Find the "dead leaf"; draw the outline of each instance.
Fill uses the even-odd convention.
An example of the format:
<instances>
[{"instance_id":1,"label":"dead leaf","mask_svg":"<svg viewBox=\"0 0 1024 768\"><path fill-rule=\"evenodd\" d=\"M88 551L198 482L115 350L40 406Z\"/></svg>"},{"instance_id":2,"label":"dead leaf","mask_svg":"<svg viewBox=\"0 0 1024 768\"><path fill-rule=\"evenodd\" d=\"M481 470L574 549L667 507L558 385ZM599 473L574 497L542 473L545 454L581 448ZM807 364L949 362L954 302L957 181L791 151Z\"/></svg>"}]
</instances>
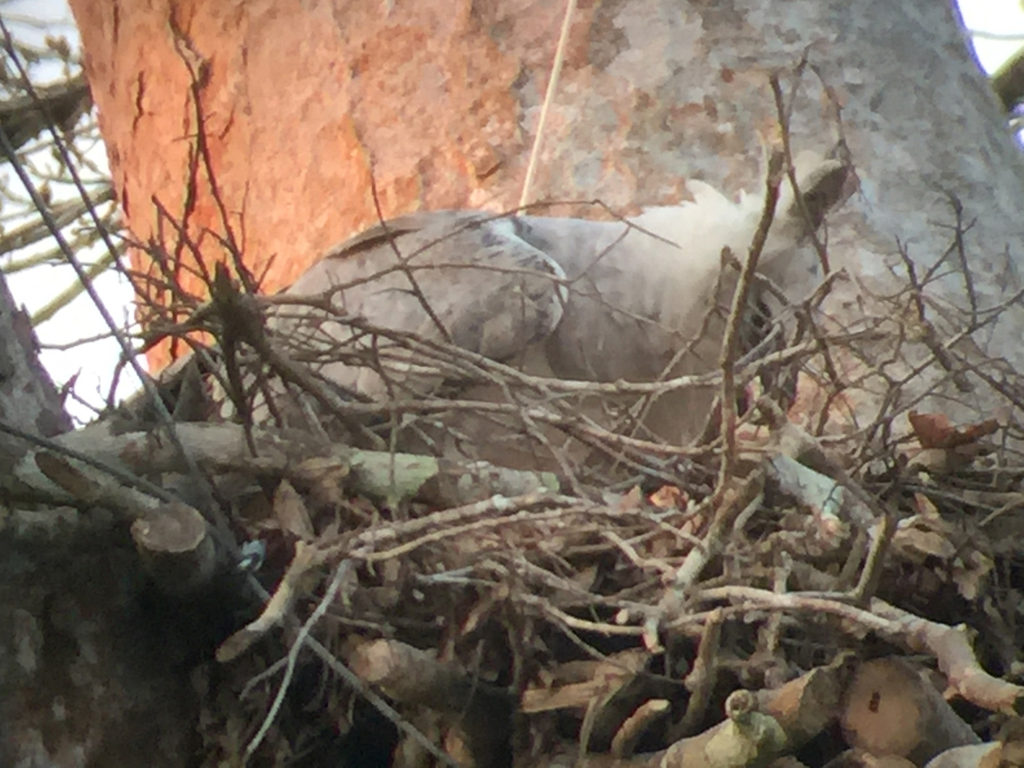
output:
<instances>
[{"instance_id":1,"label":"dead leaf","mask_svg":"<svg viewBox=\"0 0 1024 768\"><path fill-rule=\"evenodd\" d=\"M993 560L978 550L973 549L963 553L955 559L952 571L952 577L958 591L966 600L973 601L981 595L988 583L988 578L994 567Z\"/></svg>"},{"instance_id":2,"label":"dead leaf","mask_svg":"<svg viewBox=\"0 0 1024 768\"><path fill-rule=\"evenodd\" d=\"M913 495L914 503L919 515L923 517L937 519L941 517L936 506L927 495L915 491Z\"/></svg>"},{"instance_id":3,"label":"dead leaf","mask_svg":"<svg viewBox=\"0 0 1024 768\"><path fill-rule=\"evenodd\" d=\"M963 427L954 427L944 413L919 413L911 410L907 416L922 448L952 448L976 442L981 438L995 432L998 428L998 421L991 419Z\"/></svg>"},{"instance_id":4,"label":"dead leaf","mask_svg":"<svg viewBox=\"0 0 1024 768\"><path fill-rule=\"evenodd\" d=\"M940 519L936 520L922 515L916 515L899 522L892 541L894 551L912 561L921 562L927 557L936 557L946 562L955 556L957 551L955 545L949 540L950 526Z\"/></svg>"},{"instance_id":5,"label":"dead leaf","mask_svg":"<svg viewBox=\"0 0 1024 768\"><path fill-rule=\"evenodd\" d=\"M914 469L923 470L934 475L941 475L954 473L968 466L980 455L989 451L989 446L982 443L962 445L951 448L927 448L921 449L910 458L909 466Z\"/></svg>"},{"instance_id":6,"label":"dead leaf","mask_svg":"<svg viewBox=\"0 0 1024 768\"><path fill-rule=\"evenodd\" d=\"M273 506L274 514L281 530L303 541L310 542L316 537L309 514L303 499L287 479L283 479L278 486L274 495Z\"/></svg>"},{"instance_id":7,"label":"dead leaf","mask_svg":"<svg viewBox=\"0 0 1024 768\"><path fill-rule=\"evenodd\" d=\"M651 505L659 509L667 510L674 509L682 510L686 508L689 500L687 496L681 489L676 486L664 485L649 496L649 501Z\"/></svg>"}]
</instances>

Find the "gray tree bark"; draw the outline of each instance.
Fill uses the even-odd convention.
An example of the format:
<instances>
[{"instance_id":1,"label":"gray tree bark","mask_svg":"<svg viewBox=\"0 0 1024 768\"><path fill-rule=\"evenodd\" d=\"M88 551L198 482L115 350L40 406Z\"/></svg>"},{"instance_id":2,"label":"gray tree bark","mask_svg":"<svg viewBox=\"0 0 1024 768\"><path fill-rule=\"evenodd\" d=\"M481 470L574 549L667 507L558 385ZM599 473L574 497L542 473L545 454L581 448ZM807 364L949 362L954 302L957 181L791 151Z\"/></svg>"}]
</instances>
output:
<instances>
[{"instance_id":1,"label":"gray tree bark","mask_svg":"<svg viewBox=\"0 0 1024 768\"><path fill-rule=\"evenodd\" d=\"M16 306L4 280L0 276L0 420L10 427L35 435L52 436L71 429L71 420L65 412L59 396L51 380L38 361L36 340L27 314ZM7 472L28 447L24 441L9 432L0 432L0 472Z\"/></svg>"},{"instance_id":2,"label":"gray tree bark","mask_svg":"<svg viewBox=\"0 0 1024 768\"><path fill-rule=\"evenodd\" d=\"M142 744L153 747L147 765L182 765L191 741L192 712L181 653L189 654L194 638L182 639L179 626L159 627L162 614L147 607L142 573L126 527L106 513L94 509L88 512L8 502L0 516L0 765L9 766L137 765ZM56 389L36 358L36 341L26 314L17 307L0 275L0 456L0 470L8 486L14 462L32 446L13 431L50 438L72 428Z\"/></svg>"}]
</instances>

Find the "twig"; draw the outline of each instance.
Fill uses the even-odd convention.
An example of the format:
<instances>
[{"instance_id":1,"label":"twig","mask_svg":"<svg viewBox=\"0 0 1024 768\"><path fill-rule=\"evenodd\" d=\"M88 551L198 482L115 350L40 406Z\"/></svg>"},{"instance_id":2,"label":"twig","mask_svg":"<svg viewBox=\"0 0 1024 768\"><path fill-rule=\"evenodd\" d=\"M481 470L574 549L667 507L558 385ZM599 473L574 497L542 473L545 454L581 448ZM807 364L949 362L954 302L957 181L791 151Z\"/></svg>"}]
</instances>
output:
<instances>
[{"instance_id":1,"label":"twig","mask_svg":"<svg viewBox=\"0 0 1024 768\"><path fill-rule=\"evenodd\" d=\"M115 196L112 187L106 185L97 190L91 201L84 202L78 199L73 199L54 205L51 211L54 221L58 227L62 228L70 224L88 212L89 205L99 205L113 200ZM0 255L12 252L50 236L51 232L43 221L34 220L6 232L0 238ZM44 263L39 255L34 255L16 260L12 259L3 264L2 270L6 275ZM49 261L49 253L43 256Z\"/></svg>"},{"instance_id":2,"label":"twig","mask_svg":"<svg viewBox=\"0 0 1024 768\"><path fill-rule=\"evenodd\" d=\"M714 496L714 503L720 502L728 481L732 475L735 462L736 446L736 397L735 366L739 345L749 313L749 301L759 259L767 240L778 200L782 166L782 153L773 152L768 160L765 184L765 199L761 216L736 286L722 344L719 362L722 373L721 398L721 429L724 445L718 482Z\"/></svg>"},{"instance_id":3,"label":"twig","mask_svg":"<svg viewBox=\"0 0 1024 768\"><path fill-rule=\"evenodd\" d=\"M527 605L535 606L557 623L571 629L595 633L613 637L630 637L639 638L643 636L645 630L642 626L620 625L583 619L571 615L553 605L546 599L531 595L524 594L518 596L518 599Z\"/></svg>"},{"instance_id":4,"label":"twig","mask_svg":"<svg viewBox=\"0 0 1024 768\"><path fill-rule=\"evenodd\" d=\"M31 321L33 325L37 326L53 318L56 313L68 305L84 291L84 283L78 281L56 294L42 307L32 314ZM86 280L91 281L108 270L115 261L115 257L106 252L97 261L85 269Z\"/></svg>"},{"instance_id":5,"label":"twig","mask_svg":"<svg viewBox=\"0 0 1024 768\"><path fill-rule=\"evenodd\" d=\"M756 471L744 479L738 488L731 485L723 492L714 512L714 517L700 546L694 546L687 555L683 563L676 571L671 589L667 590L662 600L663 607L672 604L680 599L685 591L689 589L700 575L707 563L723 550L732 533L735 520L743 515L748 508L758 506L763 502L763 489L764 475L762 471Z\"/></svg>"},{"instance_id":6,"label":"twig","mask_svg":"<svg viewBox=\"0 0 1024 768\"><path fill-rule=\"evenodd\" d=\"M308 619L302 625L296 638L289 649L287 665L276 695L260 727L247 746L244 759L247 763L264 739L279 711L292 678L299 653L313 628L333 601L345 577L352 567L352 561L345 559L338 564L323 596Z\"/></svg>"},{"instance_id":7,"label":"twig","mask_svg":"<svg viewBox=\"0 0 1024 768\"><path fill-rule=\"evenodd\" d=\"M851 593L855 603L859 605L866 605L875 594L883 572L888 552L897 527L894 515L887 510L880 519L878 527L872 540L858 582Z\"/></svg>"},{"instance_id":8,"label":"twig","mask_svg":"<svg viewBox=\"0 0 1024 768\"><path fill-rule=\"evenodd\" d=\"M562 521L574 512L578 514L587 515L593 514L591 509L583 509L563 508L538 512L521 511L510 515L489 519L483 519L431 532L386 550L374 551L369 548L354 548L351 556L369 563L392 560L407 554L428 544L460 537L468 534L503 526L549 521Z\"/></svg>"},{"instance_id":9,"label":"twig","mask_svg":"<svg viewBox=\"0 0 1024 768\"><path fill-rule=\"evenodd\" d=\"M831 272L830 262L826 248L817 234L818 226L810 212L806 200L799 187L793 160L789 123L790 111L793 105L792 99L788 109L785 103L780 82L777 76L773 75L770 79L770 86L772 90L780 132L780 138L783 152L785 172L792 189L794 200L806 224L807 233L818 256L823 273L827 275ZM806 54L796 68L796 73L799 77L807 63Z\"/></svg>"},{"instance_id":10,"label":"twig","mask_svg":"<svg viewBox=\"0 0 1024 768\"><path fill-rule=\"evenodd\" d=\"M27 88L28 94L0 100L0 131L6 135L14 149L18 149L55 123L68 128L91 106L90 91L83 72L79 72L76 76L52 86ZM13 58L18 56L11 38L7 35L7 52Z\"/></svg>"},{"instance_id":11,"label":"twig","mask_svg":"<svg viewBox=\"0 0 1024 768\"><path fill-rule=\"evenodd\" d=\"M282 621L292 610L294 603L298 596L298 583L309 571L323 563L324 557L320 551L304 542L300 541L296 543L295 554L269 600L258 617L223 641L216 651L216 660L221 663L226 663L236 658L246 650L260 637Z\"/></svg>"},{"instance_id":12,"label":"twig","mask_svg":"<svg viewBox=\"0 0 1024 768\"><path fill-rule=\"evenodd\" d=\"M339 317L338 321L343 322L362 332L383 337L426 354L449 357L472 364L522 386L557 393L578 393L590 395L649 394L663 394L676 389L699 388L722 383L721 372L686 375L654 382L633 382L629 381L599 382L582 379L554 379L526 374L513 366L501 363L474 352L385 327L373 325L354 317ZM782 365L818 352L823 343L838 345L862 341L875 341L885 338L883 334L870 328L798 344L751 361L738 372L739 377L754 376L763 365ZM260 301L270 305L293 304L309 305L309 298L297 299L290 297L261 297ZM353 403L352 408L379 408L373 404Z\"/></svg>"},{"instance_id":13,"label":"twig","mask_svg":"<svg viewBox=\"0 0 1024 768\"><path fill-rule=\"evenodd\" d=\"M388 243L400 265L397 269L403 273L410 285L413 294L424 311L445 342L451 344L451 336L446 326L443 324L424 294L415 278L413 270L409 268L408 261L420 252L415 252L406 256L399 250L395 234L389 231L380 202L376 185L375 177L371 172L370 179L371 193L379 223L383 230Z\"/></svg>"},{"instance_id":14,"label":"twig","mask_svg":"<svg viewBox=\"0 0 1024 768\"><path fill-rule=\"evenodd\" d=\"M610 751L612 756L618 758L626 758L630 757L636 744L652 724L670 712L671 704L667 699L650 699L639 706L620 726L612 740Z\"/></svg>"},{"instance_id":15,"label":"twig","mask_svg":"<svg viewBox=\"0 0 1024 768\"><path fill-rule=\"evenodd\" d=\"M717 660L724 616L720 609L715 609L709 616L704 625L693 666L684 683L690 694L683 717L671 730L667 740L672 741L692 735L697 732L706 717L711 695L716 683L718 667Z\"/></svg>"},{"instance_id":16,"label":"twig","mask_svg":"<svg viewBox=\"0 0 1024 768\"><path fill-rule=\"evenodd\" d=\"M920 339L928 348L937 363L952 375L953 380L960 392L971 392L973 388L965 373L957 368L953 359L946 347L939 341L940 337L934 326L927 318L924 300L923 287L918 280L915 267L905 246L899 242L898 251L907 273L911 286L911 292L916 313L916 320L920 327L918 335ZM977 309L970 285L969 271L964 271L972 306L972 319L977 317Z\"/></svg>"},{"instance_id":17,"label":"twig","mask_svg":"<svg viewBox=\"0 0 1024 768\"><path fill-rule=\"evenodd\" d=\"M971 311L970 319L972 324L977 322L978 304L972 271L969 265L965 244L965 234L973 228L974 220L965 226L963 219L964 210L963 204L957 195L952 192L947 192L947 196L953 209L956 221L953 227L954 233L954 240L951 248L956 254L964 281L964 286Z\"/></svg>"},{"instance_id":18,"label":"twig","mask_svg":"<svg viewBox=\"0 0 1024 768\"><path fill-rule=\"evenodd\" d=\"M202 99L205 86L209 76L209 63L198 52L172 16L169 21L179 56L189 73L189 85L196 124L195 146L196 152L201 159L210 187L211 197L217 209L224 235L215 235L231 256L235 272L248 293L255 292L256 286L242 260L242 248L237 240L220 190L205 128L205 111ZM205 261L199 259L200 264L205 265Z\"/></svg>"}]
</instances>

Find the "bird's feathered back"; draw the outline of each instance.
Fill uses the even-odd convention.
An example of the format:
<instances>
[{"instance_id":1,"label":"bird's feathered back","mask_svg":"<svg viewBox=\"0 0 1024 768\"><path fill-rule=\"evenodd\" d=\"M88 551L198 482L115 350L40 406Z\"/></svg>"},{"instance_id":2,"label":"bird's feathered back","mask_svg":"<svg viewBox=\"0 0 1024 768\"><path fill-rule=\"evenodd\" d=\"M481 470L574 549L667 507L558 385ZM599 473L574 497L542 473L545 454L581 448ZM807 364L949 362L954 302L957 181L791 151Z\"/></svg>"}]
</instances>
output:
<instances>
[{"instance_id":1,"label":"bird's feathered back","mask_svg":"<svg viewBox=\"0 0 1024 768\"><path fill-rule=\"evenodd\" d=\"M599 381L656 381L665 377L714 370L739 263L744 261L762 215L764 192L745 193L733 201L705 182L689 181L691 199L675 206L651 208L627 221L606 222L529 216L495 217L477 212L443 211L405 216L367 231L329 252L286 291L291 297L318 296L341 314L333 316L322 309L279 310L271 320L271 328L319 354L318 373L341 386L375 398L394 392L395 381L411 392L427 393L438 385L439 377L414 366L408 354L379 354L382 340L344 322L345 315L367 324L441 340L520 367L530 374ZM804 205L799 205L788 180L783 180L770 234L760 259L759 272L777 280L795 267L811 270L818 257L806 251L800 257L800 241L842 197L847 170L840 162L805 154L795 167ZM674 391L646 404L640 427L647 435L678 444L693 438L708 414L712 392ZM357 366L352 347L365 354L363 367ZM323 352L349 350L332 361ZM631 405L619 402L611 410L628 411Z\"/></svg>"}]
</instances>

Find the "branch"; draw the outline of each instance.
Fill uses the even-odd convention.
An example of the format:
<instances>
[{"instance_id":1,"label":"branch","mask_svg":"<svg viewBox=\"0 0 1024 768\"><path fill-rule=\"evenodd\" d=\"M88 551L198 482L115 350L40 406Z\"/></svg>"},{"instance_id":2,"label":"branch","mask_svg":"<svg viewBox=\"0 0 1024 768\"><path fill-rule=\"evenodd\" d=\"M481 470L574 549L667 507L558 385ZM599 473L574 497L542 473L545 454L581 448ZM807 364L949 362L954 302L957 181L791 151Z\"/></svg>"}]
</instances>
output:
<instances>
[{"instance_id":1,"label":"branch","mask_svg":"<svg viewBox=\"0 0 1024 768\"><path fill-rule=\"evenodd\" d=\"M17 150L51 126L56 125L65 130L70 129L82 114L91 109L92 101L84 75L80 73L67 81L44 87L34 87L34 93L15 96L0 102L0 129L6 136L13 149Z\"/></svg>"},{"instance_id":2,"label":"branch","mask_svg":"<svg viewBox=\"0 0 1024 768\"><path fill-rule=\"evenodd\" d=\"M267 475L292 476L296 483L310 483L332 466L347 468L346 486L354 492L374 499L395 502L414 498L443 506L466 504L498 494L509 497L557 489L557 481L551 473L511 470L480 462L447 461L421 455L357 450L341 445L326 447L295 436L289 439L267 430L252 430L256 454L250 452L242 425L223 423L183 423L175 426L181 444L197 462L212 471L225 470ZM140 477L157 472L183 472L188 469L179 451L165 439L165 430L111 434L108 425L100 422L47 442L45 451L65 451L69 464L96 483L109 483L111 476L164 501L174 497ZM32 490L51 496L56 503L75 503L74 495L56 485L36 465L38 450L27 453L14 470L14 478ZM329 464L303 465L308 459L329 459Z\"/></svg>"},{"instance_id":3,"label":"branch","mask_svg":"<svg viewBox=\"0 0 1024 768\"><path fill-rule=\"evenodd\" d=\"M960 625L953 627L920 618L876 598L871 599L868 610L863 609L837 599L814 594L789 593L781 594L751 587L727 586L700 591L695 597L701 601L737 600L768 609L830 614L847 620L916 652L927 652L936 658L951 687L966 700L985 709L1019 714L1024 713L1024 687L1010 683L990 675L982 669L971 647L966 626Z\"/></svg>"},{"instance_id":4,"label":"branch","mask_svg":"<svg viewBox=\"0 0 1024 768\"><path fill-rule=\"evenodd\" d=\"M1005 111L1010 112L1018 102L1024 99L1024 47L1022 47L991 75L990 82Z\"/></svg>"},{"instance_id":5,"label":"branch","mask_svg":"<svg viewBox=\"0 0 1024 768\"><path fill-rule=\"evenodd\" d=\"M480 681L453 662L440 661L435 654L398 641L381 639L373 641L354 640L348 659L351 669L365 681L380 688L388 697L404 705L423 706L455 717L455 723L464 735L475 765L480 766L501 764L500 757L508 754L512 723L513 699L505 689Z\"/></svg>"}]
</instances>

